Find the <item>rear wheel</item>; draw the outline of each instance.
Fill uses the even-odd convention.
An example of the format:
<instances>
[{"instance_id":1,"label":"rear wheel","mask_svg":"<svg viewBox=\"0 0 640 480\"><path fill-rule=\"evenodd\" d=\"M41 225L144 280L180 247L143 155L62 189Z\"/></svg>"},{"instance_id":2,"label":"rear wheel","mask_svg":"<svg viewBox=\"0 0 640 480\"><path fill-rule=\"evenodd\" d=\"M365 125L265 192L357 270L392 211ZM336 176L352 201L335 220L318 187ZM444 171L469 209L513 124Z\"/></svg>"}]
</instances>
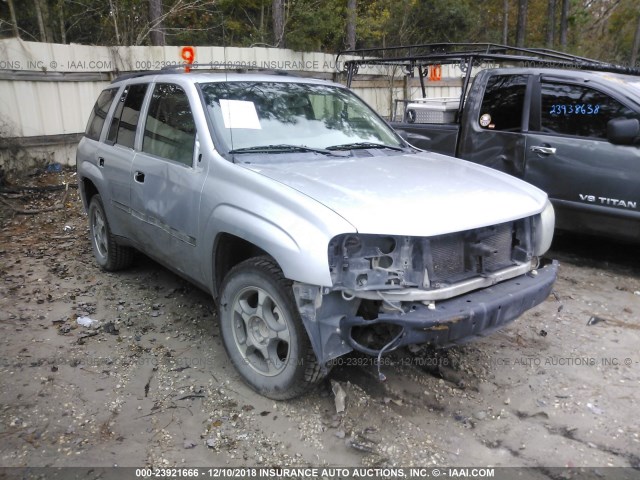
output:
<instances>
[{"instance_id":1,"label":"rear wheel","mask_svg":"<svg viewBox=\"0 0 640 480\"><path fill-rule=\"evenodd\" d=\"M299 315L292 292L291 281L287 280L275 262L268 257L258 257L243 262L232 269L226 277L221 289L220 308L220 327L224 345L232 362L243 378L258 393L273 399L288 399L301 395L324 377L322 373Z\"/></svg>"},{"instance_id":2,"label":"rear wheel","mask_svg":"<svg viewBox=\"0 0 640 480\"><path fill-rule=\"evenodd\" d=\"M89 218L90 236L92 244L94 256L100 267L108 271L116 271L130 266L133 260L133 248L122 246L117 243L111 232L100 195L97 194L92 197L89 208Z\"/></svg>"}]
</instances>

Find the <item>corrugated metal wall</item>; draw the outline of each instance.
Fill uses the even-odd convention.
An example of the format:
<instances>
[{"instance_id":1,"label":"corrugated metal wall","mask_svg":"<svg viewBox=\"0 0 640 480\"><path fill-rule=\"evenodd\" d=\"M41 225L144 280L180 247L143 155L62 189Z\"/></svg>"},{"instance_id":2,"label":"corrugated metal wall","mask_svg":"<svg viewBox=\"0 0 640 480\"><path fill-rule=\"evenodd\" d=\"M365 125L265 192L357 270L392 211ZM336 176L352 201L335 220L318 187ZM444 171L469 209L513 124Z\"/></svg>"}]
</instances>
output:
<instances>
[{"instance_id":1,"label":"corrugated metal wall","mask_svg":"<svg viewBox=\"0 0 640 480\"><path fill-rule=\"evenodd\" d=\"M72 165L75 160L75 145L84 130L89 113L100 91L120 72L155 69L182 63L179 47L105 47L49 44L11 39L0 40L0 165L10 170L28 168L33 165L55 162ZM294 71L304 75L344 82L346 76L337 72L333 55L267 48L195 47L197 63L233 63L239 66L252 65L270 69ZM382 115L390 117L395 99L412 98L422 97L417 78L408 79L403 76L392 78L387 70L377 67L360 71L353 84L353 89ZM459 96L462 74L444 66L442 82L427 82L427 97Z\"/></svg>"}]
</instances>

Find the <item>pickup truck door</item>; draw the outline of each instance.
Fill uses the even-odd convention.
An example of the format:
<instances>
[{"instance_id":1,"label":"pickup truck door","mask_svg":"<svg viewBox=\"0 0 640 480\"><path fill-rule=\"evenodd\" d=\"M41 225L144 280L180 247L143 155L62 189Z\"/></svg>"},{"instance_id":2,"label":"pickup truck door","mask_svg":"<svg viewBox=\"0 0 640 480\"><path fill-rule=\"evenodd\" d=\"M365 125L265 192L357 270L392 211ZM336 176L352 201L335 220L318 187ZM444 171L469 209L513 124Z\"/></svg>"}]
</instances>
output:
<instances>
[{"instance_id":1,"label":"pickup truck door","mask_svg":"<svg viewBox=\"0 0 640 480\"><path fill-rule=\"evenodd\" d=\"M458 153L459 157L520 177L524 174L525 148L525 133L529 123L529 111L530 85L533 76L525 74L512 74L496 73L488 77L486 83L478 76L468 96L462 126L462 133ZM482 85L487 85L482 93Z\"/></svg>"},{"instance_id":2,"label":"pickup truck door","mask_svg":"<svg viewBox=\"0 0 640 480\"><path fill-rule=\"evenodd\" d=\"M539 117L533 120L526 142L526 165L524 179L548 193L556 208L558 226L567 229L621 236L640 237L640 189L637 182L640 177L640 147L613 145L607 139L607 122L615 118L640 118L639 114L623 102L624 98L614 98L612 92L606 92L596 87L560 79L544 78L540 81L535 100L538 104Z\"/></svg>"},{"instance_id":3,"label":"pickup truck door","mask_svg":"<svg viewBox=\"0 0 640 480\"><path fill-rule=\"evenodd\" d=\"M201 166L195 124L189 100L183 88L178 85L167 83L157 83L154 87L143 125L139 151L134 159L131 174L131 203L132 215L138 225L137 240L143 249L153 257L191 278L201 270L196 252L200 196L206 173Z\"/></svg>"}]
</instances>

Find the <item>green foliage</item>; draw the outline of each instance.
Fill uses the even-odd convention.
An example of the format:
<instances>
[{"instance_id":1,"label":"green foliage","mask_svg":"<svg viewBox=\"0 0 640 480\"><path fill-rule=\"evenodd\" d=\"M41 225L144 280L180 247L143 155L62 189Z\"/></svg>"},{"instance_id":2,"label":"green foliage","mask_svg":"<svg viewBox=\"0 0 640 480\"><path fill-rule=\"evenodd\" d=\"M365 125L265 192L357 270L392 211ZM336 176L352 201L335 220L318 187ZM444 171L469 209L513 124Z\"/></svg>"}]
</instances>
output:
<instances>
[{"instance_id":1,"label":"green foliage","mask_svg":"<svg viewBox=\"0 0 640 480\"><path fill-rule=\"evenodd\" d=\"M357 0L356 48L445 42L487 42L502 43L504 0ZM54 42L106 45L149 45L149 0L13 0L21 39L40 42L41 37L34 2L39 2L44 13L46 35ZM163 0L165 34L167 45L215 45L238 46L269 45L273 43L272 14L272 0ZM629 60L640 15L638 0L570 0L570 14L568 20L568 50L573 53L623 63ZM337 52L346 46L347 0L285 0L285 47L301 51ZM526 44L532 47L545 47L546 32L551 26L548 20L547 1L531 0L528 4ZM0 0L0 37L11 37L13 33L7 0ZM508 43L514 44L518 0L508 0ZM561 0L557 0L554 26L556 43L555 48L559 49Z\"/></svg>"},{"instance_id":2,"label":"green foliage","mask_svg":"<svg viewBox=\"0 0 640 480\"><path fill-rule=\"evenodd\" d=\"M622 63L626 63L630 61L634 40L640 19L640 8L638 7L637 0L627 0L621 2L620 7L613 12L608 26L607 37L610 39L615 38L616 41L610 43L610 47L612 50L613 60Z\"/></svg>"},{"instance_id":3,"label":"green foliage","mask_svg":"<svg viewBox=\"0 0 640 480\"><path fill-rule=\"evenodd\" d=\"M290 3L289 15L285 22L285 36L287 48L302 51L334 52L344 48L346 29L346 0L298 0Z\"/></svg>"}]
</instances>

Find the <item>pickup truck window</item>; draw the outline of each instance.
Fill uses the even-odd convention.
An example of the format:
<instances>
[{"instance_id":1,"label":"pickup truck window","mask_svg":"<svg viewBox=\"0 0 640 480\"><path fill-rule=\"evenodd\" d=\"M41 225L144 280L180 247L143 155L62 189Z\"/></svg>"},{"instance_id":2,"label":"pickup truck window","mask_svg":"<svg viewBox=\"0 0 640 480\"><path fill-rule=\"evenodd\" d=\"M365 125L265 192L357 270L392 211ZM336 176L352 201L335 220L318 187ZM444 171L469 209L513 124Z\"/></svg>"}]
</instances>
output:
<instances>
[{"instance_id":1,"label":"pickup truck window","mask_svg":"<svg viewBox=\"0 0 640 480\"><path fill-rule=\"evenodd\" d=\"M542 82L541 91L541 130L546 133L603 139L607 140L607 124L609 120L616 118L639 118L636 113L608 95L594 89L578 85Z\"/></svg>"},{"instance_id":2,"label":"pickup truck window","mask_svg":"<svg viewBox=\"0 0 640 480\"><path fill-rule=\"evenodd\" d=\"M520 132L522 128L523 107L528 77L527 75L494 75L488 80L478 120L481 127L494 130L516 132Z\"/></svg>"},{"instance_id":3,"label":"pickup truck window","mask_svg":"<svg viewBox=\"0 0 640 480\"><path fill-rule=\"evenodd\" d=\"M101 93L94 106L89 120L85 134L88 138L95 140L99 140L108 111L118 90L117 88L113 88L105 90Z\"/></svg>"},{"instance_id":4,"label":"pickup truck window","mask_svg":"<svg viewBox=\"0 0 640 480\"><path fill-rule=\"evenodd\" d=\"M110 142L119 144L133 149L134 145L136 129L143 101L147 90L148 84L134 84L125 89L121 97L113 117L109 132L108 139Z\"/></svg>"},{"instance_id":5,"label":"pickup truck window","mask_svg":"<svg viewBox=\"0 0 640 480\"><path fill-rule=\"evenodd\" d=\"M145 124L142 151L160 157L180 162L188 166L192 166L196 130L191 108L186 94L180 86L172 84L160 84L156 85L152 95Z\"/></svg>"}]
</instances>

